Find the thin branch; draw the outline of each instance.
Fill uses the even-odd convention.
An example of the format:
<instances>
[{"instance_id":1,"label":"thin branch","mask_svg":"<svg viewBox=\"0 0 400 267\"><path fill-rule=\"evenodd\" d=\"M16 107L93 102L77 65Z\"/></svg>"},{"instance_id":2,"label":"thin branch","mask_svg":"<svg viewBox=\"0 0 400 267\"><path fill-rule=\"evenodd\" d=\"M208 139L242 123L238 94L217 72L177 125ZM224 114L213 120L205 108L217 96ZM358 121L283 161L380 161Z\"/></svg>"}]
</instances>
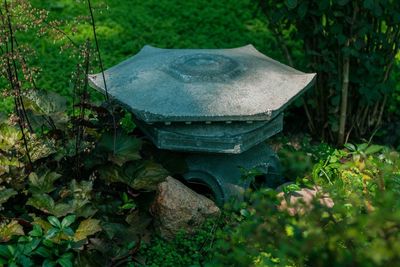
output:
<instances>
[{"instance_id":1,"label":"thin branch","mask_svg":"<svg viewBox=\"0 0 400 267\"><path fill-rule=\"evenodd\" d=\"M96 47L97 52L100 66L103 80L106 97L107 102L109 99L108 90L105 77L103 64L99 47L95 25L95 20L92 8L91 1L89 0L87 0L91 18L92 24L93 33Z\"/></svg>"}]
</instances>

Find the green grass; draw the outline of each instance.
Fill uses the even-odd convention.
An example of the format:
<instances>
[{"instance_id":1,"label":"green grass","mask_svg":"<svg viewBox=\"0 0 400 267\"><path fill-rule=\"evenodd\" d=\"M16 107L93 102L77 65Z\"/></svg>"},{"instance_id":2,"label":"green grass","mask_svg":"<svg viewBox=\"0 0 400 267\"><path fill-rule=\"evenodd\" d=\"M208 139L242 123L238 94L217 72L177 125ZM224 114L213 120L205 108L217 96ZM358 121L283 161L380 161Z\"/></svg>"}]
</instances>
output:
<instances>
[{"instance_id":1,"label":"green grass","mask_svg":"<svg viewBox=\"0 0 400 267\"><path fill-rule=\"evenodd\" d=\"M146 44L163 48L229 48L252 44L258 49L276 59L285 61L281 52L272 36L267 29L264 18L258 11L254 1L248 0L202 0L190 1L168 0L106 0L93 0L100 49L105 67L108 68L135 54ZM31 44L37 51L37 59L35 63L42 68L42 72L37 81L39 87L49 90L53 90L67 96L71 96L72 92L70 78L70 73L74 70L76 63L70 56L68 52L60 53L60 47L65 41L54 41L52 36L38 37L31 35L20 36L20 41ZM86 1L66 0L32 0L33 6L49 10L49 19L56 19L64 22L63 30L70 35L75 42L82 43L87 39L93 40L91 25L87 22L82 22L76 25L76 32L72 34L71 29L75 22L76 17L89 15ZM3 102L0 106L1 110L10 110L11 105ZM93 71L100 71L96 67Z\"/></svg>"}]
</instances>

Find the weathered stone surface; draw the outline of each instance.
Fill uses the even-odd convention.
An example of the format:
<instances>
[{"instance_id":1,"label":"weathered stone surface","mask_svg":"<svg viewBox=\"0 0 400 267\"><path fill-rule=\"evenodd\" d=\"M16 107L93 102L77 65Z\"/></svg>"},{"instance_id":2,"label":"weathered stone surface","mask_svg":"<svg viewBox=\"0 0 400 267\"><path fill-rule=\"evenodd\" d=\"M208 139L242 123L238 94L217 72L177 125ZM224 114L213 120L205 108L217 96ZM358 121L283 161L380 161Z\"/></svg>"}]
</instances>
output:
<instances>
[{"instance_id":1,"label":"weathered stone surface","mask_svg":"<svg viewBox=\"0 0 400 267\"><path fill-rule=\"evenodd\" d=\"M175 123L171 125L156 124L150 125L137 120L136 123L152 141L158 148L179 151L204 152L222 153L239 154L253 147L281 131L283 127L283 112L271 121L239 122L233 122L228 124L223 122L218 122L206 125L205 123L194 123L189 125L182 123Z\"/></svg>"},{"instance_id":2,"label":"weathered stone surface","mask_svg":"<svg viewBox=\"0 0 400 267\"><path fill-rule=\"evenodd\" d=\"M312 85L316 74L306 74L278 62L257 51L251 44L243 47L231 49L162 49L149 46L145 46L138 54L109 69L105 73L108 91L111 96L134 113L136 117L145 122L160 122L227 121L270 120L282 111L293 99ZM89 75L90 84L102 92L105 88L101 74Z\"/></svg>"},{"instance_id":3,"label":"weathered stone surface","mask_svg":"<svg viewBox=\"0 0 400 267\"><path fill-rule=\"evenodd\" d=\"M278 208L281 210L287 211L290 215L303 214L308 210L313 208L312 203L316 197L320 204L330 208L334 206L334 201L330 198L328 194L322 192L322 188L318 186L315 186L311 189L307 188L303 188L300 190L288 193L289 194L285 197L285 192L281 192L277 195L282 199Z\"/></svg>"},{"instance_id":4,"label":"weathered stone surface","mask_svg":"<svg viewBox=\"0 0 400 267\"><path fill-rule=\"evenodd\" d=\"M153 214L155 217L155 227L160 233L162 237L169 239L173 238L179 231L183 230L187 232L190 232L194 230L196 226L200 226L208 216L216 216L220 214L219 208L209 199L195 192L177 180L171 177L167 177L166 181L159 185L156 197L151 209Z\"/></svg>"},{"instance_id":5,"label":"weathered stone surface","mask_svg":"<svg viewBox=\"0 0 400 267\"><path fill-rule=\"evenodd\" d=\"M244 172L252 170L257 170L260 174L257 179L260 186L275 187L282 183L282 177L280 173L280 165L278 156L263 142L240 154L204 153L187 153L186 160L188 171L183 176L189 182L202 183L212 189L215 198L218 204L222 204L232 197L241 198L241 193L244 189L249 187L253 182L249 179L243 179Z\"/></svg>"}]
</instances>

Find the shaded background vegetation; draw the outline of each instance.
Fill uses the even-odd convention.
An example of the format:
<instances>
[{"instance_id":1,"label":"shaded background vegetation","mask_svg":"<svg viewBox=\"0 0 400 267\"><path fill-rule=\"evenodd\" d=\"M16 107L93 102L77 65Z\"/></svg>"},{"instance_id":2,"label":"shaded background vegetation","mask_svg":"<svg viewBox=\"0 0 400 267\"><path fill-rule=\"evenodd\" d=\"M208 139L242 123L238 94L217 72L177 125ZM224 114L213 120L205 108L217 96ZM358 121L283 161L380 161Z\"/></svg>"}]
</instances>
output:
<instances>
[{"instance_id":1,"label":"shaded background vegetation","mask_svg":"<svg viewBox=\"0 0 400 267\"><path fill-rule=\"evenodd\" d=\"M70 0L48 1L31 0L33 6L51 11L45 25L56 19L54 31L38 38L32 31L18 33L18 44L27 44L36 50L37 55L29 58L30 65L42 68L35 80L39 90L26 90L26 95L14 91L17 82L11 78L9 91L18 99L23 99L30 117L42 123L45 118L54 122L49 128L36 132L30 130L21 114L8 121L0 112L0 208L4 208L0 217L0 262L25 262L25 267L40 262L70 266L76 261L85 266L117 266L128 261L132 266L143 261L152 266L178 266L199 265L213 258L212 266L240 265L269 266L322 266L332 262L340 266L395 266L399 261L400 249L398 245L400 224L399 202L400 168L399 153L390 148L371 144L369 139L375 135L379 137L378 141L390 146L399 146L399 105L400 101L399 76L399 58L394 62L388 84L381 88L374 88L374 73L381 79L384 71L379 64L382 53L376 43L370 58L362 45L357 49L356 38L343 29L330 32L325 26L348 25L352 17L352 8L359 4L367 18L386 18L390 12L396 22L400 17L395 0L322 1L288 0L277 3L270 1L245 0L229 1L185 1L169 0L129 1L103 0L93 1L100 52L107 68L138 52L146 44L166 48L221 48L242 46L251 43L259 50L273 58L307 72L316 71L333 78L324 81L306 95L305 102L310 110L316 112L311 118L319 125L314 139L297 135L309 131L305 125L309 122L301 98L292 105L285 120L286 132L298 136L282 135L272 141L279 148L285 177L294 183L282 189L285 194L306 187L321 186L336 202L334 210L314 202L314 208L307 216L294 216L276 209L281 200L275 190L267 189L246 195L246 202L233 202L220 221L207 223L197 234L189 237L180 233L172 243L158 238L141 246L140 235L151 222L148 207L157 184L167 175L167 170L155 162L149 144L130 129L116 129L116 121L126 113L107 106L99 107L86 100L86 71L99 72L87 2ZM353 135L356 142L369 141L360 145L347 144L342 150L326 143L314 142L323 139L334 142L338 129L344 68L347 55L350 68L349 99L351 104L363 99L382 101L382 93L386 94L382 127ZM12 113L14 103L8 99L1 101L1 112ZM311 40L326 41L327 50L317 45L309 49L307 42ZM310 25L314 18L320 19L328 15L330 24ZM101 103L104 97L90 89L91 99ZM80 45L79 50L67 46L68 38ZM31 80L24 79L21 89L30 89ZM322 105L326 113L321 118L317 107ZM350 111L349 121L354 124L354 112ZM334 64L325 66L320 56ZM69 100L55 95L51 91L59 92ZM4 36L11 33L2 27ZM350 44L354 45L355 51L349 51ZM383 39L379 30L374 34ZM22 70L25 64L18 58ZM364 53L359 59L355 52ZM361 83L369 86L356 88ZM2 44L10 42L3 37ZM22 142L25 133L28 142ZM125 125L132 120L127 116ZM21 129L14 127L18 122Z\"/></svg>"},{"instance_id":2,"label":"shaded background vegetation","mask_svg":"<svg viewBox=\"0 0 400 267\"><path fill-rule=\"evenodd\" d=\"M284 60L273 37L265 26L265 18L257 11L257 7L251 0L231 1L172 1L166 0L158 1L154 0L144 1L112 1L93 1L96 18L96 26L105 68L108 68L137 53L143 46L147 44L163 48L210 48L237 47L252 43L260 50L279 60ZM68 97L71 93L70 77L64 74L73 71L75 66L73 61L69 59L68 51L60 52L60 48L67 40L55 42L52 36L37 39L35 35L30 37L25 35L20 38L22 42L28 42L34 45L38 52L38 63L43 69L38 82L39 87L51 88ZM49 15L49 20L56 19L62 21L64 25L60 27L78 43L82 43L87 39L92 37L91 25L86 21L78 23L76 18L87 14L87 7L85 3L79 3L73 0L54 1L46 0L32 0L33 6L51 11Z\"/></svg>"},{"instance_id":3,"label":"shaded background vegetation","mask_svg":"<svg viewBox=\"0 0 400 267\"><path fill-rule=\"evenodd\" d=\"M135 54L146 44L164 48L225 48L242 46L251 43L259 50L273 58L306 72L318 71L319 75L319 83L306 95L305 104L298 99L288 112L286 130L294 131L306 124L310 126L304 131L309 131L318 139L336 142L340 125L342 69L343 58L339 55L342 50L357 60L351 60L347 126L341 136L351 133L351 137L369 139L373 134L379 137L381 141L396 146L400 145L397 137L399 112L400 87L396 81L400 76L398 59L391 67L391 71L384 86L378 84L381 65L377 62L382 55L375 54L370 58L371 50L345 31L346 25L335 28L341 20L349 21L355 8L343 8L349 1L339 1L324 6L325 1L313 6L310 1L284 1L279 4L267 1L244 0L234 1L169 1L165 0L157 1L110 1L93 1L96 20L96 26L105 68L110 67ZM71 96L72 86L70 76L66 75L74 70L75 64L68 49L60 53L60 49L68 40L55 41L53 36L48 35L38 39L34 35L19 36L20 41L32 44L39 51L36 64L43 69L37 83L39 88L49 88L67 97ZM48 20L58 20L62 23L59 27L78 44L92 38L92 29L88 19L83 18L88 15L86 3L69 0L47 1L32 0L33 6L50 11ZM390 17L394 22L398 20L395 8L377 14L375 6L371 7L371 19L368 17L369 8L361 1L357 1L361 10L355 30L360 31L375 16L377 21L383 17ZM333 24L317 28L312 22L315 18L319 20L331 20ZM12 111L12 101L3 101L0 107L8 112ZM383 11L386 5L394 5L389 1L383 1L380 5ZM102 96L92 91L93 99L102 100ZM313 48L304 40L316 40ZM369 81L357 80L359 76L370 77ZM373 114L374 106L379 100L378 111ZM378 114L384 100L383 115ZM352 50L345 48L347 38ZM376 33L376 38L387 38ZM320 31L312 31L313 26ZM369 114L367 119L362 115ZM338 49L337 53L331 49Z\"/></svg>"}]
</instances>

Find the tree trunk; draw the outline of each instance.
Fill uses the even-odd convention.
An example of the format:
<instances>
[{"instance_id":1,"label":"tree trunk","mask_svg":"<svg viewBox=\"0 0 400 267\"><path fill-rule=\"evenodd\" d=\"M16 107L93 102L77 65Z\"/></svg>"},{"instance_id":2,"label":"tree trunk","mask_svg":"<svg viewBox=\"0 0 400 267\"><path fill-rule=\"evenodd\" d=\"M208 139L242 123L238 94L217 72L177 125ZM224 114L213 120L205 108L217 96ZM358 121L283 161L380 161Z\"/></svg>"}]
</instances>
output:
<instances>
[{"instance_id":1,"label":"tree trunk","mask_svg":"<svg viewBox=\"0 0 400 267\"><path fill-rule=\"evenodd\" d=\"M344 144L345 135L346 123L347 108L348 100L349 75L349 56L345 55L343 59L342 81L341 96L340 118L339 126L338 141L338 145L341 146Z\"/></svg>"}]
</instances>

